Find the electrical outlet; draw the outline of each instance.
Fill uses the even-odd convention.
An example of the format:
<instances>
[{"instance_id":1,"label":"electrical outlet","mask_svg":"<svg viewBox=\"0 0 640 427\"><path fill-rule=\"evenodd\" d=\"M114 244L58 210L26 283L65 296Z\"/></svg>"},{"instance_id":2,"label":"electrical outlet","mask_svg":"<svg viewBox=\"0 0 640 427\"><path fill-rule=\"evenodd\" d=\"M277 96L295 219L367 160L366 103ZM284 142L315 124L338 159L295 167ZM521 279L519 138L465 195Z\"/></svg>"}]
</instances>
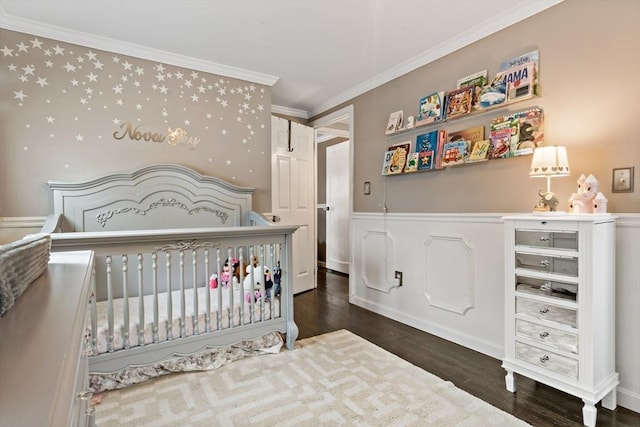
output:
<instances>
[{"instance_id":1,"label":"electrical outlet","mask_svg":"<svg viewBox=\"0 0 640 427\"><path fill-rule=\"evenodd\" d=\"M399 280L398 281L398 286L402 286L403 282L403 273L399 271L395 271L395 279Z\"/></svg>"}]
</instances>

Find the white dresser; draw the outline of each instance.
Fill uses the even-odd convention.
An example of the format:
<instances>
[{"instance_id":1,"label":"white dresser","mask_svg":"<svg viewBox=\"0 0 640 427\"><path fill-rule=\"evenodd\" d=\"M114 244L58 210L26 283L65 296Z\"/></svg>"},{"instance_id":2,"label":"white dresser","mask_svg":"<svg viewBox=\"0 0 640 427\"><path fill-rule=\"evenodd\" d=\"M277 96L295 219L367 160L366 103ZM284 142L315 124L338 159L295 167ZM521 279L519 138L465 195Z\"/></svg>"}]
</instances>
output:
<instances>
[{"instance_id":1,"label":"white dresser","mask_svg":"<svg viewBox=\"0 0 640 427\"><path fill-rule=\"evenodd\" d=\"M530 214L504 217L505 231L505 355L502 366L507 371L506 386L509 391L516 392L516 374L520 374L581 398L584 402L583 421L586 426L595 426L597 414L595 404L601 400L604 408L615 409L618 374L615 370L615 217L610 215Z\"/></svg>"},{"instance_id":2,"label":"white dresser","mask_svg":"<svg viewBox=\"0 0 640 427\"><path fill-rule=\"evenodd\" d=\"M92 394L88 392L88 363L84 336L94 259L93 252L88 251L52 253L47 270L29 286L0 320L0 426L94 426L93 408L89 408L88 401Z\"/></svg>"}]
</instances>

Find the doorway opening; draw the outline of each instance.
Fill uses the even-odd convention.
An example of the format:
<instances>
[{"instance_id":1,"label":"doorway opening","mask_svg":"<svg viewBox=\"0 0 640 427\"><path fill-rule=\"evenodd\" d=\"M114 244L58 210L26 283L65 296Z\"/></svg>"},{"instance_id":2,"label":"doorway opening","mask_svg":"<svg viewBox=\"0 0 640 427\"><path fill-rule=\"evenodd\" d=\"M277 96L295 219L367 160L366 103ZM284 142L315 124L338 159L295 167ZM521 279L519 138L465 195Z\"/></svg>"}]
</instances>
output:
<instances>
[{"instance_id":1,"label":"doorway opening","mask_svg":"<svg viewBox=\"0 0 640 427\"><path fill-rule=\"evenodd\" d=\"M350 227L350 222L353 206L353 106L351 105L319 119L312 123L315 131L316 151L316 195L317 264L322 267L348 275L350 266Z\"/></svg>"}]
</instances>

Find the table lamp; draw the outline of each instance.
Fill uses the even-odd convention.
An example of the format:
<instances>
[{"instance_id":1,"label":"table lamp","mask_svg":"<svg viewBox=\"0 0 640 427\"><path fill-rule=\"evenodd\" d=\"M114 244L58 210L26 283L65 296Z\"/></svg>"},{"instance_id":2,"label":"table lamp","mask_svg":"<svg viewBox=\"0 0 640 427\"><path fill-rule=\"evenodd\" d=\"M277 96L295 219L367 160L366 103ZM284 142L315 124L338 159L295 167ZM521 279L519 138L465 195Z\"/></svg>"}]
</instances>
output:
<instances>
[{"instance_id":1,"label":"table lamp","mask_svg":"<svg viewBox=\"0 0 640 427\"><path fill-rule=\"evenodd\" d=\"M546 193L539 191L541 198L540 202L538 206L554 213L559 203L558 199L555 194L551 191L551 178L571 175L565 146L542 146L535 149L533 155L529 173L530 177L547 178L547 188Z\"/></svg>"}]
</instances>

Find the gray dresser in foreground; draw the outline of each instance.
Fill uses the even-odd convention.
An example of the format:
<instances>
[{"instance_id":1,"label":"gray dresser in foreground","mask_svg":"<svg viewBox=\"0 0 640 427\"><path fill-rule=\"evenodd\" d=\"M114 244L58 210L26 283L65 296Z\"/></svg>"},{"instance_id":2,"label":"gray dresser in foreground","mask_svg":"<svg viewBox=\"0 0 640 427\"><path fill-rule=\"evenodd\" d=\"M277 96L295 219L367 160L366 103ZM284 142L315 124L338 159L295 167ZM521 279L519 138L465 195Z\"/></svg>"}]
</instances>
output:
<instances>
[{"instance_id":1,"label":"gray dresser in foreground","mask_svg":"<svg viewBox=\"0 0 640 427\"><path fill-rule=\"evenodd\" d=\"M87 404L91 395L88 391L88 365L84 332L94 259L92 250L79 252L52 253L46 272L34 281L0 320L0 426L89 426L94 424L94 417Z\"/></svg>"}]
</instances>

